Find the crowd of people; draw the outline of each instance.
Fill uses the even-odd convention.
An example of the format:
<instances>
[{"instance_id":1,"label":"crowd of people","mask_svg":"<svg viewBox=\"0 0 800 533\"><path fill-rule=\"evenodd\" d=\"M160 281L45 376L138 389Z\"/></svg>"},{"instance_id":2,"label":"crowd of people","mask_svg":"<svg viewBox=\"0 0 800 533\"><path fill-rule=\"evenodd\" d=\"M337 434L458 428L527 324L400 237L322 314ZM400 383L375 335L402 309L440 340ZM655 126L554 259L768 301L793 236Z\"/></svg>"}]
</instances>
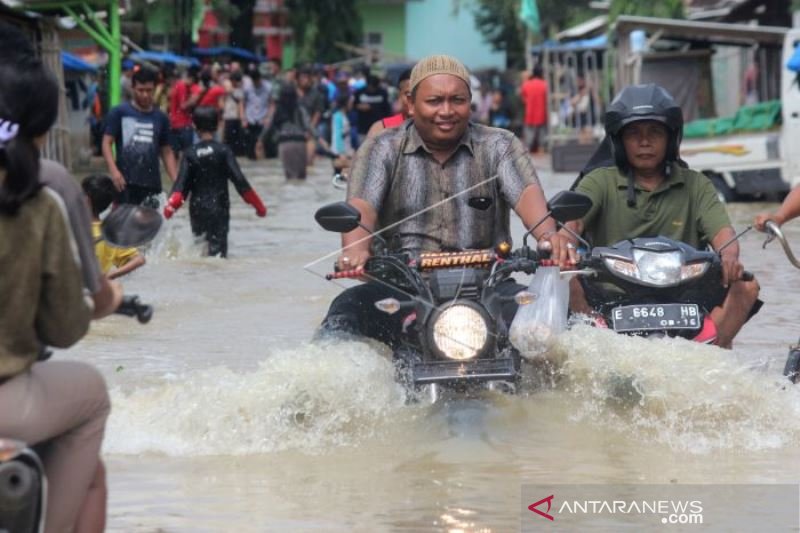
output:
<instances>
[{"instance_id":1,"label":"crowd of people","mask_svg":"<svg viewBox=\"0 0 800 533\"><path fill-rule=\"evenodd\" d=\"M189 67L138 65L126 60L122 77L122 99L128 102L134 101L133 76L140 69L154 69L157 76L154 95L154 103L169 119L169 143L176 155L193 144L191 113L196 107L210 106L219 109L222 119L216 138L230 147L236 156L250 159L278 157L281 142L297 142L299 137L306 137L307 147L306 165L311 165L318 154L351 156L364 140L373 124L402 110L404 92L398 84L408 79L410 67L398 76L379 76L365 66L354 70L310 65L283 70L279 61L273 60L257 65L234 61ZM547 86L541 66L537 65L532 72L523 72L519 78L490 73L480 78L470 74L472 120L478 123L511 130L523 137L531 152L544 150L547 127ZM91 118L92 135L99 154L104 124L102 91L92 91ZM289 163L287 177L302 177L297 146L291 146L282 162ZM582 109L585 104L579 88L574 108ZM575 121L586 120L585 115L576 116ZM293 87L294 91L281 91L285 87Z\"/></svg>"},{"instance_id":2,"label":"crowd of people","mask_svg":"<svg viewBox=\"0 0 800 533\"><path fill-rule=\"evenodd\" d=\"M157 78L154 95L155 104L169 119L169 143L176 155L193 144L192 111L199 107L213 107L220 111L223 118L216 137L231 148L235 155L255 160L260 157L274 157L280 153L280 144L306 141L306 165L311 164L318 153L351 154L363 140L372 123L396 113L396 92L366 68L358 69L354 72L311 66L282 70L279 61L273 60L259 65L243 65L237 61L181 69L163 68L156 71ZM131 66L123 75L123 101L134 101L133 79L136 72L152 66ZM304 177L298 167L297 146L290 146L283 161L289 163L291 178ZM336 114L347 121L344 126L333 127Z\"/></svg>"}]
</instances>

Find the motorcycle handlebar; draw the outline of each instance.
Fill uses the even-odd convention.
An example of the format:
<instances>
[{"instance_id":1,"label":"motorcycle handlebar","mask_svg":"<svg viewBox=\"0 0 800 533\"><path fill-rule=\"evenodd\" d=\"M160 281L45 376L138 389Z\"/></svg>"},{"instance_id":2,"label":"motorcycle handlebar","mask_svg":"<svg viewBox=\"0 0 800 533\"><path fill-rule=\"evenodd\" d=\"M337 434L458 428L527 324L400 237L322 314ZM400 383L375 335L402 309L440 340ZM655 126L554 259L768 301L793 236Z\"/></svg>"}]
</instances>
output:
<instances>
[{"instance_id":1,"label":"motorcycle handlebar","mask_svg":"<svg viewBox=\"0 0 800 533\"><path fill-rule=\"evenodd\" d=\"M132 295L124 296L122 302L114 313L137 318L139 323L144 324L148 323L151 319L153 314L153 307L150 305L144 304L139 300L138 296Z\"/></svg>"},{"instance_id":2,"label":"motorcycle handlebar","mask_svg":"<svg viewBox=\"0 0 800 533\"><path fill-rule=\"evenodd\" d=\"M792 250L785 236L779 226L769 219L765 225L765 227L769 235L761 248L765 248L768 243L775 239L777 239L783 248L784 252L792 265L800 270L800 260L797 259Z\"/></svg>"},{"instance_id":3,"label":"motorcycle handlebar","mask_svg":"<svg viewBox=\"0 0 800 533\"><path fill-rule=\"evenodd\" d=\"M357 278L363 275L365 271L363 267L360 267L355 269L341 270L336 270L332 273L326 274L325 278L326 280L339 279L352 279Z\"/></svg>"}]
</instances>

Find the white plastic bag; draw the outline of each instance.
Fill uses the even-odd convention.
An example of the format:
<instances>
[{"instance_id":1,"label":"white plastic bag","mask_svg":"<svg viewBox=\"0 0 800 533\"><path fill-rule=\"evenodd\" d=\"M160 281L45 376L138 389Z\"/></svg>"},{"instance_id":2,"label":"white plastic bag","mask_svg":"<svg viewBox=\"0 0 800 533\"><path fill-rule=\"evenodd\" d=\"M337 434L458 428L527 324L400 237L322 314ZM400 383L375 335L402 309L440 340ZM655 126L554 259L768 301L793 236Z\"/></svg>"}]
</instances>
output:
<instances>
[{"instance_id":1,"label":"white plastic bag","mask_svg":"<svg viewBox=\"0 0 800 533\"><path fill-rule=\"evenodd\" d=\"M534 275L528 289L534 296L534 302L519 307L512 322L509 333L510 341L525 359L532 359L542 355L549 350L556 336L566 329L569 300L569 279L561 279L559 267L540 267Z\"/></svg>"}]
</instances>

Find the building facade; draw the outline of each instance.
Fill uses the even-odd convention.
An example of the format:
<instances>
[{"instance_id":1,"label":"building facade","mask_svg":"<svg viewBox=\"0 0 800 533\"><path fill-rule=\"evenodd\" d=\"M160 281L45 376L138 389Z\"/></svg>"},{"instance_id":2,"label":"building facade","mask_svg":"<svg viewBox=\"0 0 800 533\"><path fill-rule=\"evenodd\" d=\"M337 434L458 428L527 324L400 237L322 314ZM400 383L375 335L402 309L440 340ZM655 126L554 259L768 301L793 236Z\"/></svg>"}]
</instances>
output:
<instances>
[{"instance_id":1,"label":"building facade","mask_svg":"<svg viewBox=\"0 0 800 533\"><path fill-rule=\"evenodd\" d=\"M358 5L363 24L364 47L379 51L389 60L402 59L413 61L428 55L442 53L458 57L469 69L506 69L506 52L494 51L476 25L474 13L478 6L477 0L361 0Z\"/></svg>"}]
</instances>

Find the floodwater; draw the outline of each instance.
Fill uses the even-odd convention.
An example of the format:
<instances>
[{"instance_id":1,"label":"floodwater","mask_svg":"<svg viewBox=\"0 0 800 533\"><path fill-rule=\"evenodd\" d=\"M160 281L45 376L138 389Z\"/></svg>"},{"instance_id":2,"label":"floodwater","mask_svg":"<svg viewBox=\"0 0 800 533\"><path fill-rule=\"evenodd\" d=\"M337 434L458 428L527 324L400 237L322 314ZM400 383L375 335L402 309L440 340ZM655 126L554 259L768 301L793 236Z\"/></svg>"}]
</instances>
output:
<instances>
[{"instance_id":1,"label":"floodwater","mask_svg":"<svg viewBox=\"0 0 800 533\"><path fill-rule=\"evenodd\" d=\"M341 286L324 280L338 246L338 235L323 232L313 221L313 210L344 195L330 186L330 168L324 161L317 164L306 183L287 185L276 162L250 164L244 170L269 207L267 219L256 218L251 208L233 196L229 260L203 258L188 229L188 210L179 211L148 252L148 264L125 280L125 290L156 306L155 316L148 326L117 316L94 325L89 336L65 356L89 360L102 370L112 391L113 408L104 445L110 485L109 532L396 531L496 532L519 530L522 484L797 483L800 476L800 388L785 387L781 375L788 345L800 335L797 272L792 270L776 243L761 251L762 236L751 231L742 239L744 264L759 277L766 306L741 333L733 352L676 341L650 342L584 328L568 332L560 339L557 354L563 361L560 379L530 387L517 397L488 392L484 399L407 405L385 352L366 343L312 344L308 340ZM609 400L609 379L618 374L634 375L642 402L623 406ZM737 228L744 228L756 213L775 204L735 204L730 207ZM540 172L548 197L571 183L573 176ZM786 233L800 250L800 224L788 225Z\"/></svg>"}]
</instances>

